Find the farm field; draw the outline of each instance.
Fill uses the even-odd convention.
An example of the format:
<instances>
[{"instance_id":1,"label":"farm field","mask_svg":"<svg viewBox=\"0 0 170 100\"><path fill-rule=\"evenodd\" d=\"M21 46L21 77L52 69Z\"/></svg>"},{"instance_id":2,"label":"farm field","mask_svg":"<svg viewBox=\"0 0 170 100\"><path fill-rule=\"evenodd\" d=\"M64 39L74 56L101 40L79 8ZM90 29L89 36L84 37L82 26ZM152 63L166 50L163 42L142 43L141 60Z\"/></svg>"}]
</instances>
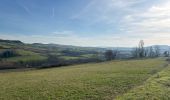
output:
<instances>
[{"instance_id":1,"label":"farm field","mask_svg":"<svg viewBox=\"0 0 170 100\"><path fill-rule=\"evenodd\" d=\"M170 100L170 28L170 0L69 0L66 2L63 0L0 0L0 100Z\"/></svg>"},{"instance_id":2,"label":"farm field","mask_svg":"<svg viewBox=\"0 0 170 100\"><path fill-rule=\"evenodd\" d=\"M100 63L96 63L77 65L66 67L54 68L48 69L34 70L18 72L10 72L0 73L0 99L3 100L83 100L112 100L116 98L119 99L124 100L125 97L128 100L136 100L134 96L142 95L144 99L147 94L148 98L152 96L152 92L157 92L153 96L158 94L158 95L164 93L166 88L167 87L160 85L163 84L169 87L168 83L169 77L167 76L170 69L169 67L165 68L165 66L168 63L163 59L157 59L134 60L120 61L113 61ZM148 88L150 84L154 88ZM143 94L146 90L148 92ZM164 94L167 95L169 94Z\"/></svg>"}]
</instances>

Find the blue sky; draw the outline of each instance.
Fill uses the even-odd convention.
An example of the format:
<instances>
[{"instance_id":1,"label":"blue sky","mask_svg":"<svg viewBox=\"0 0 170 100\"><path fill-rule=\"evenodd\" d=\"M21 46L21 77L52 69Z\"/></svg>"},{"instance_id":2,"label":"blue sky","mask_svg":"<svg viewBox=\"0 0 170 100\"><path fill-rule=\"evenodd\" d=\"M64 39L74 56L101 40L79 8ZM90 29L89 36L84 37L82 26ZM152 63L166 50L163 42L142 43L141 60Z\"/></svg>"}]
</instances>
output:
<instances>
[{"instance_id":1,"label":"blue sky","mask_svg":"<svg viewBox=\"0 0 170 100\"><path fill-rule=\"evenodd\" d=\"M5 39L15 39L28 43L38 42L39 43L51 43L72 45L83 46L97 46L108 47L135 46L141 38L144 40L146 45L161 44L170 44L170 33L169 35L170 29L170 0L0 0L0 38Z\"/></svg>"}]
</instances>

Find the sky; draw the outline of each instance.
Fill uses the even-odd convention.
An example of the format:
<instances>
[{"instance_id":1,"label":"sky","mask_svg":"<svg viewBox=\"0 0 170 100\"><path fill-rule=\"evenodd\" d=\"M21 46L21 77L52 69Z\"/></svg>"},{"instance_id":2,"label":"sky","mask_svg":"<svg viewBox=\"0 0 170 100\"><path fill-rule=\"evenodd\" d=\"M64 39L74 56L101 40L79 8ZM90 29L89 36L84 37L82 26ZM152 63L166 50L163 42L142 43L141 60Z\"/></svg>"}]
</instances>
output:
<instances>
[{"instance_id":1,"label":"sky","mask_svg":"<svg viewBox=\"0 0 170 100\"><path fill-rule=\"evenodd\" d=\"M144 40L146 46L158 44L159 45L170 45L170 0L0 0L0 39L20 40L26 43L54 43L59 44L80 46L103 47L132 47L137 45L140 40Z\"/></svg>"}]
</instances>

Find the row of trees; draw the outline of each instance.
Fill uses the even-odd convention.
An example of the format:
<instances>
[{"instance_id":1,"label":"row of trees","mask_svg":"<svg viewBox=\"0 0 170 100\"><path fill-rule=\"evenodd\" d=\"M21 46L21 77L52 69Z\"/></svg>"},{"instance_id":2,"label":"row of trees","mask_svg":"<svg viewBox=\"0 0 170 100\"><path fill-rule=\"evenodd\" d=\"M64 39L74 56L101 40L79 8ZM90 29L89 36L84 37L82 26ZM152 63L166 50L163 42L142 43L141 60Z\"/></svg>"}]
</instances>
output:
<instances>
[{"instance_id":1,"label":"row of trees","mask_svg":"<svg viewBox=\"0 0 170 100\"><path fill-rule=\"evenodd\" d=\"M159 57L160 55L160 50L159 46L156 46L152 47L152 46L144 48L144 42L145 41L141 40L138 45L139 46L135 48L131 51L132 55L133 58L137 58L150 57Z\"/></svg>"},{"instance_id":2,"label":"row of trees","mask_svg":"<svg viewBox=\"0 0 170 100\"><path fill-rule=\"evenodd\" d=\"M145 57L150 58L152 58L161 56L165 55L163 56L168 57L170 56L170 51L165 51L162 55L161 52L160 48L161 47L157 46L144 47L145 44L143 40L140 40L138 46L131 51L131 55L129 55L129 58L147 58ZM121 56L120 55L118 50L106 50L105 54L104 55L106 60L113 60L120 57L117 56Z\"/></svg>"},{"instance_id":3,"label":"row of trees","mask_svg":"<svg viewBox=\"0 0 170 100\"><path fill-rule=\"evenodd\" d=\"M15 50L5 50L1 52L0 53L0 58L7 58L11 57L18 56L18 55Z\"/></svg>"}]
</instances>

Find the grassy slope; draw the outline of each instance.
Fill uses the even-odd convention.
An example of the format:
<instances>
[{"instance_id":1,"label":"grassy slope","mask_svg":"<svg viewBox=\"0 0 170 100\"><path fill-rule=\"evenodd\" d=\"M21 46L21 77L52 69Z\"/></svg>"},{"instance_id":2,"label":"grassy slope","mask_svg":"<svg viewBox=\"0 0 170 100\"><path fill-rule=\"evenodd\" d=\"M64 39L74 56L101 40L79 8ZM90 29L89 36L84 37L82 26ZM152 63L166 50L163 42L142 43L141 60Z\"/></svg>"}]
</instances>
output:
<instances>
[{"instance_id":1,"label":"grassy slope","mask_svg":"<svg viewBox=\"0 0 170 100\"><path fill-rule=\"evenodd\" d=\"M40 61L47 60L48 56L50 55L54 56L58 58L62 58L60 59L68 61L71 60L76 60L86 58L94 58L94 55L97 55L92 53L89 54L87 52L91 51L89 50L95 51L98 49L86 48L75 47L63 46L62 45L57 47L56 47L57 45L52 46L43 44L39 46L38 45L28 44L12 43L4 42L0 42L0 52L7 49L13 49L18 51L17 53L21 56L14 57L3 59L4 62L25 62ZM76 57L74 55L70 55L70 56L63 53L62 52L66 49L68 49L68 52L70 49L70 52L74 53L78 52L76 53L82 52L82 54L80 53L81 54ZM83 52L86 52L87 54L83 54Z\"/></svg>"},{"instance_id":2,"label":"grassy slope","mask_svg":"<svg viewBox=\"0 0 170 100\"><path fill-rule=\"evenodd\" d=\"M10 62L18 62L22 61L23 62L38 61L46 60L47 58L48 57L41 55L43 54L32 52L34 51L26 50L22 49L27 47L27 45L23 44L14 43L0 42L0 52L5 50L8 49L12 49L16 50L17 54L21 55L19 56L7 58L3 58L2 60L7 63Z\"/></svg>"},{"instance_id":3,"label":"grassy slope","mask_svg":"<svg viewBox=\"0 0 170 100\"><path fill-rule=\"evenodd\" d=\"M117 61L101 63L93 64L86 64L67 67L49 69L20 72L0 73L0 99L7 100L45 100L52 99L65 100L94 99L98 100L99 99L107 99L107 100L115 98L118 95L120 95L126 92L130 89L136 86L140 85L149 77L155 73L163 68L165 61L158 59L148 59L147 60L143 60L121 61Z\"/></svg>"},{"instance_id":4,"label":"grassy slope","mask_svg":"<svg viewBox=\"0 0 170 100\"><path fill-rule=\"evenodd\" d=\"M116 99L119 100L170 100L170 65L162 71L156 74L150 78L145 82L146 83L142 85L136 88L135 88L122 96L120 96Z\"/></svg>"},{"instance_id":5,"label":"grassy slope","mask_svg":"<svg viewBox=\"0 0 170 100\"><path fill-rule=\"evenodd\" d=\"M40 54L29 51L18 49L16 50L17 54L21 55L19 56L14 57L6 58L1 59L6 62L17 62L22 61L23 62L38 61L42 61L47 59L47 57L40 55Z\"/></svg>"},{"instance_id":6,"label":"grassy slope","mask_svg":"<svg viewBox=\"0 0 170 100\"><path fill-rule=\"evenodd\" d=\"M40 61L48 59L47 58L47 57L40 55L40 54L29 51L22 50L19 49L18 51L17 49L17 53L22 56L13 57L5 59L7 60L5 61L13 62L24 61L22 62L36 61Z\"/></svg>"}]
</instances>

